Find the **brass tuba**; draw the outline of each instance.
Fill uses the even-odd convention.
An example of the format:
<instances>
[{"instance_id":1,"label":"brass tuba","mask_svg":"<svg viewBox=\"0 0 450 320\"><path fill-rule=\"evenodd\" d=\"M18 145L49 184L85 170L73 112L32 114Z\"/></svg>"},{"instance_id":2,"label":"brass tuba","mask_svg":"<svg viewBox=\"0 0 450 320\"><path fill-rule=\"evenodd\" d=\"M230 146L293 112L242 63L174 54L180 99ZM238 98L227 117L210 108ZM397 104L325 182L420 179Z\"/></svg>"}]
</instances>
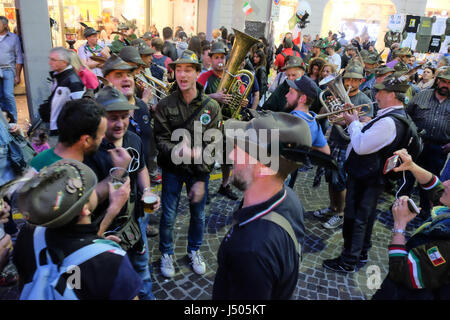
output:
<instances>
[{"instance_id":1,"label":"brass tuba","mask_svg":"<svg viewBox=\"0 0 450 320\"><path fill-rule=\"evenodd\" d=\"M244 60L251 47L258 42L258 40L250 36L235 29L232 29L235 35L235 40L226 65L223 76L217 88L217 92L223 91L227 94L232 94L232 102L222 106L222 114L225 119L231 118L238 119L240 118L241 104L244 99L248 96L254 81L254 76L249 70L238 70L241 64ZM241 76L245 76L249 78L249 82L246 86L246 83L239 79ZM242 94L240 89L243 84L246 88Z\"/></svg>"}]
</instances>

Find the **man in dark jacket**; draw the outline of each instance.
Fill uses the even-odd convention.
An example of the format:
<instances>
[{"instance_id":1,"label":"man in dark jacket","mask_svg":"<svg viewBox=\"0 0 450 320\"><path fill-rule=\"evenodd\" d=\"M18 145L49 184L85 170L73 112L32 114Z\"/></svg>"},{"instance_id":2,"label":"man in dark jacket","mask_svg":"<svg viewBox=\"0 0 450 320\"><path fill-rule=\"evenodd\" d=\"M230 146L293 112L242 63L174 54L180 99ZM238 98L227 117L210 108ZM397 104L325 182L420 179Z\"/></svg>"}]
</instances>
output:
<instances>
[{"instance_id":1,"label":"man in dark jacket","mask_svg":"<svg viewBox=\"0 0 450 320\"><path fill-rule=\"evenodd\" d=\"M169 27L165 27L163 30L163 34L164 46L162 52L162 54L169 57L174 61L178 58L176 47L174 43L173 42L173 30Z\"/></svg>"},{"instance_id":2,"label":"man in dark jacket","mask_svg":"<svg viewBox=\"0 0 450 320\"><path fill-rule=\"evenodd\" d=\"M197 83L197 78L201 70L201 64L193 51L186 50L181 57L170 65L176 72L176 90L157 104L155 115L155 134L157 146L159 151L158 162L162 170L162 215L160 225L160 233L161 271L164 276L169 278L175 275L173 260L174 251L173 244L173 231L182 188L185 182L190 203L190 211L191 217L189 230L187 251L194 270L197 274L204 274L206 270L206 265L199 251L202 242L205 217L206 193L208 187L209 175L213 168L214 158L210 165L202 158L207 144L195 145L191 148L191 142L195 141L194 136L200 128L200 133L208 129L220 128L222 117L219 104L215 100L210 98L203 93L203 87ZM177 136L179 141L182 136L182 143L172 140L173 135Z\"/></svg>"},{"instance_id":3,"label":"man in dark jacket","mask_svg":"<svg viewBox=\"0 0 450 320\"><path fill-rule=\"evenodd\" d=\"M83 83L70 64L70 58L71 52L63 47L56 47L51 50L49 56L50 74L52 81L52 92L48 99L39 108L39 113L44 123L49 123L49 139L48 141L51 147L55 146L58 140L57 138L58 134L57 119L60 112L65 102L69 100L79 99L84 95L85 88Z\"/></svg>"}]
</instances>

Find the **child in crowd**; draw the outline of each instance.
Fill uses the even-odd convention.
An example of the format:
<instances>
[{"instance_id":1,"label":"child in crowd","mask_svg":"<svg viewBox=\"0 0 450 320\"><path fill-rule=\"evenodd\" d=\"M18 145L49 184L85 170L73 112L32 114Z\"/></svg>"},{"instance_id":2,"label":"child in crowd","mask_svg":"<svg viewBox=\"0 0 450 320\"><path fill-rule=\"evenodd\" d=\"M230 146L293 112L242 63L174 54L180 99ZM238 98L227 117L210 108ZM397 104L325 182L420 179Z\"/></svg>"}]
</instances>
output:
<instances>
[{"instance_id":1,"label":"child in crowd","mask_svg":"<svg viewBox=\"0 0 450 320\"><path fill-rule=\"evenodd\" d=\"M45 150L50 149L50 147L47 141L48 137L46 133L43 130L39 129L35 131L34 131L31 137L33 150L34 149L37 153L40 153Z\"/></svg>"}]
</instances>

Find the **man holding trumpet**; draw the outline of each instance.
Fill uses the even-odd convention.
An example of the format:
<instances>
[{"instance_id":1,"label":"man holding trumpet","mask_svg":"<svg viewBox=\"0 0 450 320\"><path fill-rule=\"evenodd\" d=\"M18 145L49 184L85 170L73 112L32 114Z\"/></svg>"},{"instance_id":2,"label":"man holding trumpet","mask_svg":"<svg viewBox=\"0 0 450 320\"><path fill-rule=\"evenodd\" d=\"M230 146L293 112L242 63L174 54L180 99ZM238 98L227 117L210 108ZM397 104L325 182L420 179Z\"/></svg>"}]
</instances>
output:
<instances>
[{"instance_id":1,"label":"man holding trumpet","mask_svg":"<svg viewBox=\"0 0 450 320\"><path fill-rule=\"evenodd\" d=\"M376 96L380 110L375 118L364 125L360 120L356 110L352 110L343 114L350 137L350 141L346 154L345 168L348 175L347 180L347 191L345 201L343 228L344 247L340 256L334 259L324 260L323 268L338 272L351 273L365 264L368 259L368 252L371 246L371 235L376 216L376 209L377 201L384 189L383 167L386 159L396 150L400 149L406 129L406 124L390 115L397 114L406 116L402 102L409 85L392 76L387 78L381 83L374 87L379 90ZM352 107L348 103L345 107Z\"/></svg>"}]
</instances>

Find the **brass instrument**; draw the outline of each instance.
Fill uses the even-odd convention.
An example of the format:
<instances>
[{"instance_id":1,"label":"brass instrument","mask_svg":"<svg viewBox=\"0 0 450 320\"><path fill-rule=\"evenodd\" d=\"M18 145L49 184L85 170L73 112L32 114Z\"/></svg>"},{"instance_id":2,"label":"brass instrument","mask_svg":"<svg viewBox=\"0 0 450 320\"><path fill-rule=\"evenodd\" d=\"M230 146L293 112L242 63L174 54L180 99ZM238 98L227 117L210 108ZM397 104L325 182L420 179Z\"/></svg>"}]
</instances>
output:
<instances>
[{"instance_id":1,"label":"brass instrument","mask_svg":"<svg viewBox=\"0 0 450 320\"><path fill-rule=\"evenodd\" d=\"M235 40L226 65L223 76L217 89L217 92L224 91L224 93L233 95L232 102L222 106L222 113L225 119L231 118L238 119L240 118L240 114L242 101L246 99L254 82L254 76L249 70L238 70L241 64L244 60L251 47L258 42L258 40L250 36L235 29L233 29L235 36ZM249 77L249 83L246 85L243 81L239 79L241 75ZM240 89L242 85L247 86L242 94Z\"/></svg>"},{"instance_id":2,"label":"brass instrument","mask_svg":"<svg viewBox=\"0 0 450 320\"><path fill-rule=\"evenodd\" d=\"M155 92L159 93L159 98L157 94L153 95L159 100L168 96L171 88L173 84L168 84L160 80L145 72L142 72L135 75L135 83L138 90L143 91L149 87L153 89Z\"/></svg>"},{"instance_id":3,"label":"brass instrument","mask_svg":"<svg viewBox=\"0 0 450 320\"><path fill-rule=\"evenodd\" d=\"M343 84L342 79L342 73L335 75L331 75L322 80L318 86L327 85L327 88L320 93L319 98L320 102L326 110L326 113L317 115L316 119L328 118L328 121L333 124L336 124L344 120L343 113L346 112L360 109L367 106L368 110L367 111L359 112L359 116L362 116L370 112L371 108L370 104L363 104L347 108L344 107L345 104L351 104L351 101L347 93L351 90L346 91ZM323 96L328 90L331 94L331 99L324 102Z\"/></svg>"}]
</instances>

